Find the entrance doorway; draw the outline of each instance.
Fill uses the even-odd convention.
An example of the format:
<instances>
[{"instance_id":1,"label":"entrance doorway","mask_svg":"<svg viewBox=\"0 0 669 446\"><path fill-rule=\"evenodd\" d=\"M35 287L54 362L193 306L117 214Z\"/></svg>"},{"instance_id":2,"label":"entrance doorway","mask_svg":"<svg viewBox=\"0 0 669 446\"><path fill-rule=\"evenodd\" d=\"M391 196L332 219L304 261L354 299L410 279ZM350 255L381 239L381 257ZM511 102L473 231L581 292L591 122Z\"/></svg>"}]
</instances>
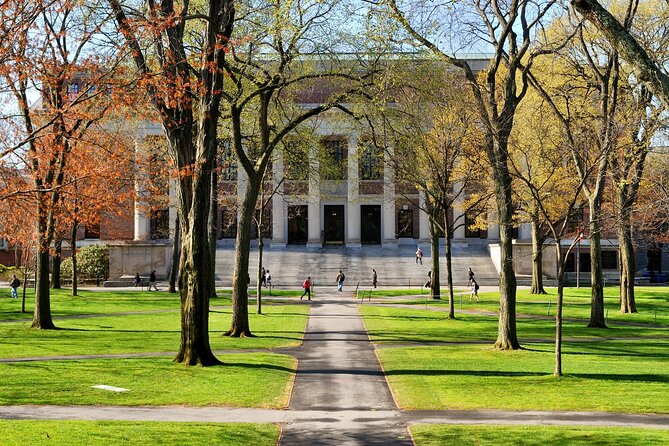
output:
<instances>
[{"instance_id":1,"label":"entrance doorway","mask_svg":"<svg viewBox=\"0 0 669 446\"><path fill-rule=\"evenodd\" d=\"M344 244L344 205L324 205L324 238L323 243L326 245L339 245Z\"/></svg>"},{"instance_id":2,"label":"entrance doorway","mask_svg":"<svg viewBox=\"0 0 669 446\"><path fill-rule=\"evenodd\" d=\"M295 205L293 206L288 206L288 233L287 244L306 244L308 240L308 205Z\"/></svg>"},{"instance_id":3,"label":"entrance doorway","mask_svg":"<svg viewBox=\"0 0 669 446\"><path fill-rule=\"evenodd\" d=\"M381 244L381 205L361 205L361 244Z\"/></svg>"}]
</instances>

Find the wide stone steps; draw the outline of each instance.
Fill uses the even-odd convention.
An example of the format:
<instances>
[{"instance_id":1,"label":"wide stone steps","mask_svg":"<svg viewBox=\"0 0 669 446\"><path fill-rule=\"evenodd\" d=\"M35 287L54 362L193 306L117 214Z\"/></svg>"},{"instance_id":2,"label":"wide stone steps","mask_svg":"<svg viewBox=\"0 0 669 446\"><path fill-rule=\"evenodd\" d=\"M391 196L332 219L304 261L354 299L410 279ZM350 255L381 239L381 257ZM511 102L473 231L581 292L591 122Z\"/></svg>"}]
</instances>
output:
<instances>
[{"instance_id":1,"label":"wide stone steps","mask_svg":"<svg viewBox=\"0 0 669 446\"><path fill-rule=\"evenodd\" d=\"M271 272L273 284L277 286L299 288L306 277L311 276L315 287L322 286L335 286L335 279L340 269L346 274L345 286L355 286L359 283L362 288L371 286L373 268L377 270L379 286L421 287L427 280L427 274L430 269L431 255L429 246L421 246L424 255L422 266L415 263L415 247L405 246L386 248L379 246L365 246L361 248L335 247L308 249L303 246L293 246L265 249L263 255L263 266ZM452 258L453 281L456 286L465 286L467 282L467 271L470 266L476 274L475 279L482 285L498 285L498 275L485 245L454 246ZM217 285L222 286L230 286L232 282L234 259L235 252L233 248L218 248L216 259ZM257 248L252 248L249 269L250 267L251 284L255 285L258 265ZM446 281L446 263L442 246L440 256L440 269L442 283Z\"/></svg>"}]
</instances>

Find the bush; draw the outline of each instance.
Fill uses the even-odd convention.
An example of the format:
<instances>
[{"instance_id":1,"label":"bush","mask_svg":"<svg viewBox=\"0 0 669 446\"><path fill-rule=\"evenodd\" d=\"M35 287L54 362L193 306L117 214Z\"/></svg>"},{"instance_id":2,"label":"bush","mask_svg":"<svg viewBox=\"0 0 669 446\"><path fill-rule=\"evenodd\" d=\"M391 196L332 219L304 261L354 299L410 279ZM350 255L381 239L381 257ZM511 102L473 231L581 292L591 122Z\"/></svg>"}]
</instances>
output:
<instances>
[{"instance_id":1,"label":"bush","mask_svg":"<svg viewBox=\"0 0 669 446\"><path fill-rule=\"evenodd\" d=\"M99 277L106 279L109 271L109 248L105 245L89 245L78 250L76 254L77 262L77 270L79 279L94 279ZM71 279L72 275L72 258L66 258L61 263L61 277L67 279Z\"/></svg>"},{"instance_id":2,"label":"bush","mask_svg":"<svg viewBox=\"0 0 669 446\"><path fill-rule=\"evenodd\" d=\"M0 264L0 281L2 281L9 282L14 274L20 275L18 274L20 273L16 267L12 266L7 266Z\"/></svg>"}]
</instances>

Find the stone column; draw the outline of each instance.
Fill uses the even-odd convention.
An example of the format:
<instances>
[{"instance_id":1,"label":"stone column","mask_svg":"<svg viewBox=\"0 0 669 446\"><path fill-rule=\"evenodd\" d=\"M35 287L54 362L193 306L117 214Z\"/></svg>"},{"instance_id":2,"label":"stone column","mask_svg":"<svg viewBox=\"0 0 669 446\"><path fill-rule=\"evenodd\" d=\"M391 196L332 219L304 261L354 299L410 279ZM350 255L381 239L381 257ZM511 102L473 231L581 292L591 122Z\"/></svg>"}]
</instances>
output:
<instances>
[{"instance_id":1,"label":"stone column","mask_svg":"<svg viewBox=\"0 0 669 446\"><path fill-rule=\"evenodd\" d=\"M147 214L148 208L148 204L142 202L142 198L146 196L147 192L144 186L144 182L147 181L147 171L138 168L136 179L135 177L135 194L136 192L134 211L134 241L144 241L150 239L150 219ZM142 159L144 154L141 151L141 140L135 140L135 159Z\"/></svg>"},{"instance_id":2,"label":"stone column","mask_svg":"<svg viewBox=\"0 0 669 446\"><path fill-rule=\"evenodd\" d=\"M273 187L277 190L272 199L272 226L273 224L272 234L271 247L281 248L286 246L286 225L285 206L283 194L283 184L281 181L284 174L284 165L282 155L280 151L275 151L276 154L273 165Z\"/></svg>"},{"instance_id":3,"label":"stone column","mask_svg":"<svg viewBox=\"0 0 669 446\"><path fill-rule=\"evenodd\" d=\"M361 221L359 193L359 163L358 146L357 141L359 136L357 132L353 132L350 137L348 143L348 158L347 191L346 228L345 238L346 246L351 247L361 247Z\"/></svg>"},{"instance_id":4,"label":"stone column","mask_svg":"<svg viewBox=\"0 0 669 446\"><path fill-rule=\"evenodd\" d=\"M307 201L308 207L308 235L307 248L318 248L322 247L321 229L321 208L320 204L321 200L319 163L318 152L318 146L315 145L309 149L309 188Z\"/></svg>"},{"instance_id":5,"label":"stone column","mask_svg":"<svg viewBox=\"0 0 669 446\"><path fill-rule=\"evenodd\" d=\"M382 223L382 243L384 247L397 247L396 228L395 222L396 216L396 211L395 207L396 203L394 173L393 164L384 162L383 200ZM384 157L393 155L393 148L388 148L389 154L384 153Z\"/></svg>"}]
</instances>

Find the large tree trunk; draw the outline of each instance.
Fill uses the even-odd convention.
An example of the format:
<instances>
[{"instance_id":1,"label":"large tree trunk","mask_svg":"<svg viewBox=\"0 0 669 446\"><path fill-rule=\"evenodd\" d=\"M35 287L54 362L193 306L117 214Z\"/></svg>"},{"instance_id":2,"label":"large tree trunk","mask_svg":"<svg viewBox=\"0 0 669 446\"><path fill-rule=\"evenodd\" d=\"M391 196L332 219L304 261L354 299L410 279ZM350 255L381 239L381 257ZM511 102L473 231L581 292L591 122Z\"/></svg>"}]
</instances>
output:
<instances>
[{"instance_id":1,"label":"large tree trunk","mask_svg":"<svg viewBox=\"0 0 669 446\"><path fill-rule=\"evenodd\" d=\"M495 193L499 223L501 266L499 278L500 300L500 309L498 325L498 335L495 345L496 349L521 349L516 332L516 279L513 267L512 220L513 212L511 188L511 178L508 171L506 155L506 150L500 150L501 153L497 155L500 159L494 164L499 171L494 177L495 183Z\"/></svg>"},{"instance_id":2,"label":"large tree trunk","mask_svg":"<svg viewBox=\"0 0 669 446\"><path fill-rule=\"evenodd\" d=\"M78 285L77 262L76 254L77 244L76 242L77 238L77 228L78 224L76 218L73 223L72 228L70 242L72 265L72 272L71 270L72 278L72 296L78 296Z\"/></svg>"},{"instance_id":3,"label":"large tree trunk","mask_svg":"<svg viewBox=\"0 0 669 446\"><path fill-rule=\"evenodd\" d=\"M211 171L214 157L210 157L193 176L180 179L180 220L182 240L179 273L179 287L181 302L181 347L174 361L190 365L214 365L220 363L211 350L209 339L209 304L212 287L212 265L207 227L209 216L211 185ZM216 141L207 140L201 133L197 145L216 144ZM190 132L184 132L183 138L190 138ZM207 150L200 147L198 152Z\"/></svg>"},{"instance_id":4,"label":"large tree trunk","mask_svg":"<svg viewBox=\"0 0 669 446\"><path fill-rule=\"evenodd\" d=\"M62 249L62 239L59 238L54 241L54 255L52 259L53 267L51 274L51 285L52 289L61 289L61 271Z\"/></svg>"},{"instance_id":5,"label":"large tree trunk","mask_svg":"<svg viewBox=\"0 0 669 446\"><path fill-rule=\"evenodd\" d=\"M599 204L601 200L596 197L589 200L590 216L589 228L590 232L589 238L590 242L591 274L591 312L590 321L587 327L596 328L606 328L604 309L603 284L603 276L601 258L601 232L599 224L599 219L601 207Z\"/></svg>"},{"instance_id":6,"label":"large tree trunk","mask_svg":"<svg viewBox=\"0 0 669 446\"><path fill-rule=\"evenodd\" d=\"M50 242L47 233L47 218L43 213L43 205L42 200L37 199L40 203L38 206L38 221L36 262L35 297L35 304L33 320L31 327L42 329L55 329L51 314L50 303L49 274L49 262L50 258L49 247Z\"/></svg>"},{"instance_id":7,"label":"large tree trunk","mask_svg":"<svg viewBox=\"0 0 669 446\"><path fill-rule=\"evenodd\" d=\"M626 208L619 208L619 214L618 233L620 256L621 271L620 284L620 311L623 313L636 313L634 278L636 268L630 221L629 212Z\"/></svg>"},{"instance_id":8,"label":"large tree trunk","mask_svg":"<svg viewBox=\"0 0 669 446\"><path fill-rule=\"evenodd\" d=\"M224 335L236 337L248 337L253 336L249 326L248 313L248 271L250 248L251 232L257 199L259 195L260 185L260 180L249 175L248 182L248 186L246 190L241 208L240 222L238 228L236 240L235 263L233 278L233 292L232 301L233 309L231 327Z\"/></svg>"},{"instance_id":9,"label":"large tree trunk","mask_svg":"<svg viewBox=\"0 0 669 446\"><path fill-rule=\"evenodd\" d=\"M451 236L452 228L448 218L448 209L444 213L445 243L445 252L446 262L449 299L449 310L448 319L455 319L454 308L454 294L453 289L452 266L452 258L451 247L452 243Z\"/></svg>"},{"instance_id":10,"label":"large tree trunk","mask_svg":"<svg viewBox=\"0 0 669 446\"><path fill-rule=\"evenodd\" d=\"M212 279L211 281L212 285L211 296L216 297L216 288L215 284L216 278L215 264L217 244L217 228L218 206L218 176L215 170L211 173L211 200L208 221L208 233L210 250L210 254L212 266L211 269Z\"/></svg>"},{"instance_id":11,"label":"large tree trunk","mask_svg":"<svg viewBox=\"0 0 669 446\"><path fill-rule=\"evenodd\" d=\"M532 256L533 260L532 279L530 294L547 294L543 286L543 248L544 238L541 232L541 226L539 220L538 211L532 215L532 250L533 248Z\"/></svg>"},{"instance_id":12,"label":"large tree trunk","mask_svg":"<svg viewBox=\"0 0 669 446\"><path fill-rule=\"evenodd\" d=\"M669 76L663 72L655 61L649 57L646 52L630 33L614 17L595 0L571 0L572 6L599 29L617 52L629 63L638 79L646 85L663 103L664 107L669 109Z\"/></svg>"},{"instance_id":13,"label":"large tree trunk","mask_svg":"<svg viewBox=\"0 0 669 446\"><path fill-rule=\"evenodd\" d=\"M173 250L171 258L171 265L170 267L168 291L170 293L177 293L176 281L177 282L179 268L181 247L181 227L179 218L177 218L175 224L175 232L174 237Z\"/></svg>"},{"instance_id":14,"label":"large tree trunk","mask_svg":"<svg viewBox=\"0 0 669 446\"><path fill-rule=\"evenodd\" d=\"M430 230L431 252L431 278L430 295L432 299L440 299L440 276L439 253L439 233L438 228L433 219L437 217L433 215L430 218Z\"/></svg>"}]
</instances>

